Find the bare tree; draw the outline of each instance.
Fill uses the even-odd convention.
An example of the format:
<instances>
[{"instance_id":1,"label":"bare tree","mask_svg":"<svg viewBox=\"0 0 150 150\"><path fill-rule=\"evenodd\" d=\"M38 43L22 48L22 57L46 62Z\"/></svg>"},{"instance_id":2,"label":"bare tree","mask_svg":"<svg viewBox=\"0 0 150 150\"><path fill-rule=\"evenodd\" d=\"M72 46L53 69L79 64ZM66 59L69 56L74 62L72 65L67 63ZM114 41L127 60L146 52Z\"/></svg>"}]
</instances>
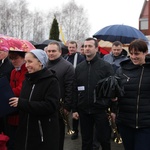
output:
<instances>
[{"instance_id":1,"label":"bare tree","mask_svg":"<svg viewBox=\"0 0 150 150\"><path fill-rule=\"evenodd\" d=\"M0 5L0 18L1 16L0 25L1 33L5 35L8 35L13 36L19 38L23 38L27 37L25 36L27 32L27 28L29 24L29 15L30 17L29 10L27 8L27 2L23 0L16 0L11 3L7 0L1 0Z\"/></svg>"},{"instance_id":2,"label":"bare tree","mask_svg":"<svg viewBox=\"0 0 150 150\"><path fill-rule=\"evenodd\" d=\"M9 21L11 17L10 8L7 6L11 6L9 5L9 1L7 0L1 0L0 5L0 19L1 17L0 22L0 30L2 34L8 34L9 26L10 26Z\"/></svg>"},{"instance_id":3,"label":"bare tree","mask_svg":"<svg viewBox=\"0 0 150 150\"><path fill-rule=\"evenodd\" d=\"M19 38L28 40L32 40L36 42L40 42L44 40L49 38L49 31L51 27L53 19L53 16L56 15L57 20L62 29L63 32L66 40L71 40L69 39L77 40L81 40L88 36L89 32L89 28L88 19L84 10L82 6L77 6L76 3L72 0L67 4L63 7L62 6L63 9L61 10L57 8L56 11L52 10L46 14L43 13L39 11L34 12L30 12L28 8L28 4L26 0L15 0L11 1L7 0L1 0L0 3L0 28L1 34L3 34Z\"/></svg>"},{"instance_id":4,"label":"bare tree","mask_svg":"<svg viewBox=\"0 0 150 150\"><path fill-rule=\"evenodd\" d=\"M33 15L33 41L40 42L45 39L45 28L44 30L45 26L45 22L44 18L45 18L44 14L40 12L35 12ZM49 35L49 32L48 33Z\"/></svg>"},{"instance_id":5,"label":"bare tree","mask_svg":"<svg viewBox=\"0 0 150 150\"><path fill-rule=\"evenodd\" d=\"M82 40L89 35L89 31L90 27L88 23L88 19L84 10L83 7L77 5L74 0L71 0L69 3L64 6L61 13L60 14L60 23L62 26L62 27L66 40L71 40L69 39L76 40Z\"/></svg>"},{"instance_id":6,"label":"bare tree","mask_svg":"<svg viewBox=\"0 0 150 150\"><path fill-rule=\"evenodd\" d=\"M29 15L30 17L29 10L27 8L27 2L23 0L15 0L12 4L12 8L15 8L15 10L13 14L13 19L16 20L12 22L14 23L13 26L15 27L13 27L15 36L21 38L22 40L25 36L28 28L27 28L29 24Z\"/></svg>"}]
</instances>

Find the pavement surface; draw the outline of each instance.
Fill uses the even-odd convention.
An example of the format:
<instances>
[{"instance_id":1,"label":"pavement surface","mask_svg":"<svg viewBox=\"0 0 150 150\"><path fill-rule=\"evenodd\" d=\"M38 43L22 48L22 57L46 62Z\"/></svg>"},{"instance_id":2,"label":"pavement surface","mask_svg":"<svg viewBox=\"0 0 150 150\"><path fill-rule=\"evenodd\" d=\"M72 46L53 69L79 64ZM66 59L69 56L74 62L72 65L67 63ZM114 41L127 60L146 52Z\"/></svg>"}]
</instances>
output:
<instances>
[{"instance_id":1,"label":"pavement surface","mask_svg":"<svg viewBox=\"0 0 150 150\"><path fill-rule=\"evenodd\" d=\"M66 135L65 137L64 150L81 150L81 135L79 135L78 139L74 140L71 140L71 135ZM111 150L124 150L123 145L121 144L117 144L112 141L111 144ZM101 148L99 149L101 150Z\"/></svg>"}]
</instances>

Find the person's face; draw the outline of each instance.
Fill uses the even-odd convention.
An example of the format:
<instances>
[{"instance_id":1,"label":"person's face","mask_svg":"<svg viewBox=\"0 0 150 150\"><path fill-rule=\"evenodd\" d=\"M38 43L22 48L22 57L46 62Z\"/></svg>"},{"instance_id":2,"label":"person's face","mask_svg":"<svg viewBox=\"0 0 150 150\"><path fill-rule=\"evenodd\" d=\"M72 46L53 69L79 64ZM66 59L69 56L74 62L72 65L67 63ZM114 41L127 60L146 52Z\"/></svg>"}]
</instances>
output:
<instances>
[{"instance_id":1,"label":"person's face","mask_svg":"<svg viewBox=\"0 0 150 150\"><path fill-rule=\"evenodd\" d=\"M112 52L114 56L119 56L121 54L122 50L122 46L118 45L118 46L113 45L112 48Z\"/></svg>"},{"instance_id":2,"label":"person's face","mask_svg":"<svg viewBox=\"0 0 150 150\"><path fill-rule=\"evenodd\" d=\"M80 49L80 52L83 56L84 54L84 48L83 47Z\"/></svg>"},{"instance_id":3,"label":"person's face","mask_svg":"<svg viewBox=\"0 0 150 150\"><path fill-rule=\"evenodd\" d=\"M133 48L131 51L130 49L129 55L130 53L130 58L133 63L133 64L137 65L141 65L145 63L145 58L147 54L147 52L143 53L144 52L138 51L136 49L136 52Z\"/></svg>"},{"instance_id":4,"label":"person's face","mask_svg":"<svg viewBox=\"0 0 150 150\"><path fill-rule=\"evenodd\" d=\"M91 41L85 41L84 44L84 54L85 54L87 58L92 59L96 54L98 50L97 46L96 48L95 45L95 41L93 40L89 40Z\"/></svg>"},{"instance_id":5,"label":"person's face","mask_svg":"<svg viewBox=\"0 0 150 150\"><path fill-rule=\"evenodd\" d=\"M75 43L73 44L69 43L68 46L68 50L70 54L73 54L77 52L77 48Z\"/></svg>"},{"instance_id":6,"label":"person's face","mask_svg":"<svg viewBox=\"0 0 150 150\"><path fill-rule=\"evenodd\" d=\"M28 73L33 73L38 71L42 69L42 65L40 61L36 58L35 58L33 54L29 53L28 52L25 56L25 60L26 64L25 65L28 71Z\"/></svg>"},{"instance_id":7,"label":"person's face","mask_svg":"<svg viewBox=\"0 0 150 150\"><path fill-rule=\"evenodd\" d=\"M20 56L17 54L9 54L9 58L12 63L12 65L16 68L21 67L24 63L25 62L24 58Z\"/></svg>"},{"instance_id":8,"label":"person's face","mask_svg":"<svg viewBox=\"0 0 150 150\"><path fill-rule=\"evenodd\" d=\"M53 44L52 45L48 45L46 53L47 53L49 60L55 60L61 56L61 51L59 50L57 45Z\"/></svg>"},{"instance_id":9,"label":"person's face","mask_svg":"<svg viewBox=\"0 0 150 150\"><path fill-rule=\"evenodd\" d=\"M0 60L1 60L5 59L8 55L8 52L7 52L0 50Z\"/></svg>"}]
</instances>

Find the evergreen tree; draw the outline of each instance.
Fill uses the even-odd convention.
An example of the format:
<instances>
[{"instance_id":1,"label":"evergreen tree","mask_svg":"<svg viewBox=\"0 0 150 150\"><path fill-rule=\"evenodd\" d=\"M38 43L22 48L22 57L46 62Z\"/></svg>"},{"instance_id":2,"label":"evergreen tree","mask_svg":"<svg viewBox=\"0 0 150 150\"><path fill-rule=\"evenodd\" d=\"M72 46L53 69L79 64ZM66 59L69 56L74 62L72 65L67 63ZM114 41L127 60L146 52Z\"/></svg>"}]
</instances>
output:
<instances>
[{"instance_id":1,"label":"evergreen tree","mask_svg":"<svg viewBox=\"0 0 150 150\"><path fill-rule=\"evenodd\" d=\"M50 31L50 34L49 39L53 40L60 41L59 38L59 28L58 23L56 17L54 17Z\"/></svg>"}]
</instances>

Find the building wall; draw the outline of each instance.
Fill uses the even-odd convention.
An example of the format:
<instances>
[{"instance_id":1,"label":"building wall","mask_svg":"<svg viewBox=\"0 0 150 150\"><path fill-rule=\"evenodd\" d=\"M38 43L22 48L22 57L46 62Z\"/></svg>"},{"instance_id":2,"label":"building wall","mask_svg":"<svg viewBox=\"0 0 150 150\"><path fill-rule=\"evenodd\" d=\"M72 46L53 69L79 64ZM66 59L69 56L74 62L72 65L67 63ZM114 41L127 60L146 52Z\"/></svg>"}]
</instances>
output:
<instances>
[{"instance_id":1,"label":"building wall","mask_svg":"<svg viewBox=\"0 0 150 150\"><path fill-rule=\"evenodd\" d=\"M144 34L148 36L149 34L150 36L150 4L149 0L145 0L145 2L144 2L142 10L140 15L139 22L139 30Z\"/></svg>"}]
</instances>

